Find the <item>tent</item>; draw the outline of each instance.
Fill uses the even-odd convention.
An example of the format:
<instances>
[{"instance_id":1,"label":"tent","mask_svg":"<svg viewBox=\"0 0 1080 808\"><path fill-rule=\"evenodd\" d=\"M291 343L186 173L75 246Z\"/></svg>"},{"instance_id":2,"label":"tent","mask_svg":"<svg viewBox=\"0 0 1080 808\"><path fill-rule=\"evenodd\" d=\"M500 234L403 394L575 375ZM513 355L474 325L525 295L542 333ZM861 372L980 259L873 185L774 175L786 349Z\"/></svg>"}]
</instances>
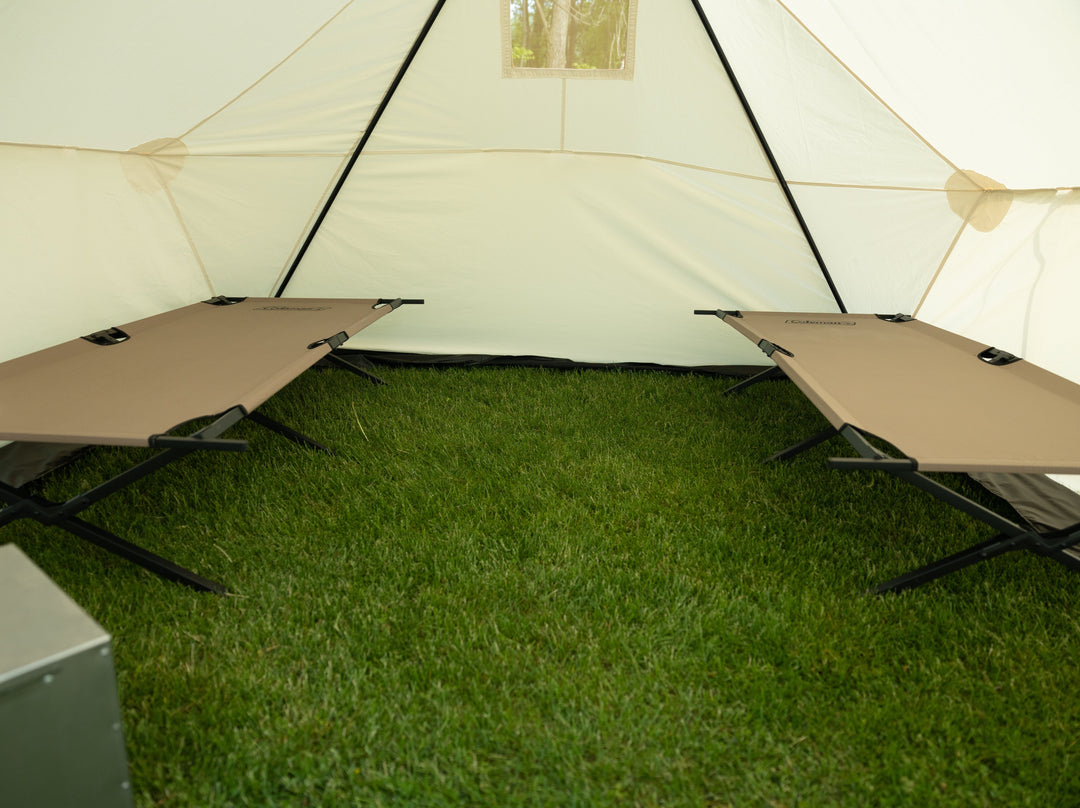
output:
<instances>
[{"instance_id":1,"label":"tent","mask_svg":"<svg viewBox=\"0 0 1080 808\"><path fill-rule=\"evenodd\" d=\"M12 358L79 335L217 295L378 297L390 293L425 297L423 312L366 329L355 348L426 355L530 355L581 362L723 367L761 363L752 345L691 315L695 307L817 311L903 312L1018 355L1080 382L1075 258L1080 241L1080 152L1072 142L1079 125L1080 5L1064 0L916 0L894 5L853 0L552 0L194 0L181 4L10 0L0 7L0 263L7 305L0 326L0 359ZM613 31L605 63L572 50L540 54L561 19L563 42L581 40L601 19Z\"/></svg>"}]
</instances>

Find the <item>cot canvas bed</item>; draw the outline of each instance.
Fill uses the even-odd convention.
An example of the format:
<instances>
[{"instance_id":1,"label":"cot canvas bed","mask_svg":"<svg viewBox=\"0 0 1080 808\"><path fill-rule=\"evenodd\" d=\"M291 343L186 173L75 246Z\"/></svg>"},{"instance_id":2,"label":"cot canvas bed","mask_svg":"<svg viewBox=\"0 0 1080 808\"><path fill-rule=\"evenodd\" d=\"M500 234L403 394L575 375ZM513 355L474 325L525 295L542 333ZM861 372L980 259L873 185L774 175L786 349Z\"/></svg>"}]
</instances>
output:
<instances>
[{"instance_id":1,"label":"cot canvas bed","mask_svg":"<svg viewBox=\"0 0 1080 808\"><path fill-rule=\"evenodd\" d=\"M322 360L365 376L369 374L334 353L347 339L406 303L423 303L419 300L385 299L240 298L218 297L83 337L0 364L0 440L158 448L162 450L111 479L64 502L54 502L0 482L0 527L23 517L59 527L164 577L203 591L225 592L224 587L79 518L78 514L111 493L197 450L244 451L247 441L222 437L230 427L246 417L308 447L325 448L306 436L257 412L256 408L309 367Z\"/></svg>"},{"instance_id":2,"label":"cot canvas bed","mask_svg":"<svg viewBox=\"0 0 1080 808\"><path fill-rule=\"evenodd\" d=\"M904 315L826 314L697 310L696 314L715 315L758 346L776 365L729 390L729 394L770 377L788 376L827 419L831 427L771 456L769 460L787 459L837 435L846 439L860 457L829 459L835 469L884 470L995 528L998 536L886 582L872 590L879 593L913 587L1010 550L1028 549L1080 570L1080 562L1067 550L1080 542L1080 523L1061 530L1043 532L1000 515L922 472L955 472L1080 473L1080 386L994 347L981 344ZM883 441L902 454L897 458L875 444Z\"/></svg>"}]
</instances>

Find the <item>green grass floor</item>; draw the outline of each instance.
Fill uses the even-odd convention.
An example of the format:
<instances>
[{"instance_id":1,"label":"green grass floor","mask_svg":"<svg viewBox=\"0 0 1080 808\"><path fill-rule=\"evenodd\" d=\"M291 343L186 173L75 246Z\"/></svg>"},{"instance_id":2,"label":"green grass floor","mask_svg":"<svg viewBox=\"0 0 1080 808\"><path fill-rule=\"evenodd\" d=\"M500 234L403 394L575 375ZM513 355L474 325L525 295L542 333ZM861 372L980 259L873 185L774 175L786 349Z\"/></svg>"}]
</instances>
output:
<instances>
[{"instance_id":1,"label":"green grass floor","mask_svg":"<svg viewBox=\"0 0 1080 808\"><path fill-rule=\"evenodd\" d=\"M722 399L731 381L703 376L601 371L387 368L380 388L339 371L306 373L262 409L338 450L336 457L301 449L252 424L234 431L252 442L250 453L194 455L92 508L87 518L232 588L230 596L198 595L57 531L22 521L6 528L0 540L17 544L112 634L134 790L140 806L1075 806L1080 804L1080 641L1077 575L1030 553L1012 553L898 596L866 596L866 587L987 537L990 529L883 474L831 472L823 460L850 451L835 441L784 464L761 464L761 458L824 427L824 421L790 383L774 382ZM138 452L98 449L59 472L42 489L53 498L69 495L127 466Z\"/></svg>"}]
</instances>

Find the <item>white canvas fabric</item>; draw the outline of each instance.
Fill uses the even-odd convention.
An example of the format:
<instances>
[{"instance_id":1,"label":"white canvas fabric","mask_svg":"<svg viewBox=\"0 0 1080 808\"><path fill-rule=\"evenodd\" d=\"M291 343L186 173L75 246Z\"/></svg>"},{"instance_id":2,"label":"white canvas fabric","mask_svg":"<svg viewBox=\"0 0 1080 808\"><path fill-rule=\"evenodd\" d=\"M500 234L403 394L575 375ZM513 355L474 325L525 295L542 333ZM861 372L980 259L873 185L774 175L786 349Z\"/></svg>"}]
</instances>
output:
<instances>
[{"instance_id":1,"label":"white canvas fabric","mask_svg":"<svg viewBox=\"0 0 1080 808\"><path fill-rule=\"evenodd\" d=\"M688 365L755 362L754 354L727 336L708 335L691 313L699 305L832 308L835 304L692 3L638 2L634 81L579 81L572 78L503 78L499 0L448 2L289 287L289 294L318 295L325 289L352 290L393 287L424 296L429 305L405 327L389 325L364 341L367 346L427 353L536 354L585 362L651 362Z\"/></svg>"},{"instance_id":2,"label":"white canvas fabric","mask_svg":"<svg viewBox=\"0 0 1080 808\"><path fill-rule=\"evenodd\" d=\"M0 358L11 358L111 324L157 313L215 294L271 294L430 12L428 2L379 0L268 4L249 0L221 5L204 0L172 6L123 0L100 4L14 0L0 8L0 171L0 258L8 298L35 302L0 320Z\"/></svg>"},{"instance_id":3,"label":"white canvas fabric","mask_svg":"<svg viewBox=\"0 0 1080 808\"><path fill-rule=\"evenodd\" d=\"M585 360L725 364L747 359L736 344L705 344L684 311L697 305L828 309L834 305L691 3L638 0L632 80L505 79L500 0L448 0L287 293L359 293L391 279L444 292L445 316L432 306L417 332L372 331L377 347L414 351L552 354ZM0 11L0 159L7 181L0 195L0 256L20 297L50 299L50 309L0 325L0 355L13 356L107 321L149 314L209 293L268 294L276 289L434 5L433 0L195 3L173 8L122 0L101 4L12 0ZM1076 321L1060 312L1072 289L1066 270L1076 209L1068 198L1080 180L1075 104L1063 103L1080 74L1074 41L1080 10L1071 0L1037 0L1019 16L1009 2L919 0L896 7L842 0L703 0L701 6L737 75L848 309L912 312L953 330L990 337L1072 377L1079 371L1049 336ZM983 203L982 180L992 183L1005 220L980 231L966 215ZM1018 289L1035 289L1036 311L1018 315L1010 305ZM470 306L500 311L489 327L464 314ZM551 301L559 300L560 321L549 329ZM956 192L957 176L976 178Z\"/></svg>"}]
</instances>

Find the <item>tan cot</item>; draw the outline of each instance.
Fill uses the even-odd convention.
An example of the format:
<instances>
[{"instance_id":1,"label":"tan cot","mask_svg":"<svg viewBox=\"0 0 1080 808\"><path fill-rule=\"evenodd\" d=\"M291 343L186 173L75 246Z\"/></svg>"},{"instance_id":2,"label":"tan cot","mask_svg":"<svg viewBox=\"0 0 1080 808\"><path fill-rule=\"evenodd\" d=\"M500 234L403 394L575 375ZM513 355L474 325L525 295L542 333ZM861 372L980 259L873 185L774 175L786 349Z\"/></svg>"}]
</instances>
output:
<instances>
[{"instance_id":1,"label":"tan cot","mask_svg":"<svg viewBox=\"0 0 1080 808\"><path fill-rule=\"evenodd\" d=\"M63 502L53 502L0 481L0 527L23 517L61 528L160 575L201 590L224 592L226 588L78 517L79 513L117 490L196 450L241 451L246 441L222 438L223 433L246 417L300 444L325 450L318 442L257 412L256 408L305 370L322 360L376 380L380 380L334 353L348 338L405 304L424 301L395 299L238 298L218 297L82 337L0 364L0 439L44 443L156 447L162 450L92 489Z\"/></svg>"},{"instance_id":2,"label":"tan cot","mask_svg":"<svg viewBox=\"0 0 1080 808\"><path fill-rule=\"evenodd\" d=\"M371 299L308 299L246 298L241 300L218 298L213 303L202 302L83 337L0 364L0 440L143 446L195 419L222 414L238 406L249 414L294 378L330 353L337 335L352 336L393 310L392 304Z\"/></svg>"},{"instance_id":3,"label":"tan cot","mask_svg":"<svg viewBox=\"0 0 1080 808\"><path fill-rule=\"evenodd\" d=\"M769 458L786 459L837 434L847 439L861 458L834 458L829 462L836 468L885 470L998 529L1001 536L876 587L877 592L911 587L1010 549L1027 548L1078 569L1080 562L1066 550L1080 542L1080 525L1044 534L1004 518L920 472L1080 473L1080 386L1009 353L903 315L784 312L703 311L697 314L715 314L760 348L777 366L729 391L780 373L790 378L829 421L830 428ZM896 459L874 445L869 438L882 439L905 456Z\"/></svg>"},{"instance_id":4,"label":"tan cot","mask_svg":"<svg viewBox=\"0 0 1080 808\"><path fill-rule=\"evenodd\" d=\"M766 340L778 348L769 356L837 429L847 424L888 441L926 471L1002 471L1080 474L1080 386L1028 362L1011 361L987 346L917 320L884 319L868 314L834 315L742 311L742 317L727 317L724 321L756 343Z\"/></svg>"}]
</instances>

